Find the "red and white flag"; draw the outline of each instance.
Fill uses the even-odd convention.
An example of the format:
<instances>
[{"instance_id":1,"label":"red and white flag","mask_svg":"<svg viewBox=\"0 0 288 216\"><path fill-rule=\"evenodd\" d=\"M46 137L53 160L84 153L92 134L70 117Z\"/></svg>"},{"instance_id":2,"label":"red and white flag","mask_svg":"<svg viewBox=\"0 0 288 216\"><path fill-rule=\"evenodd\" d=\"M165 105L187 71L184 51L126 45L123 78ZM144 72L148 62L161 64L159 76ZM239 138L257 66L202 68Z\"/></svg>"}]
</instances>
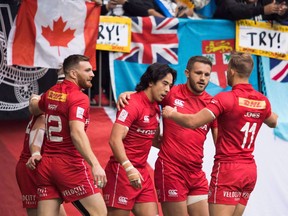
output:
<instances>
[{"instance_id":1,"label":"red and white flag","mask_svg":"<svg viewBox=\"0 0 288 216\"><path fill-rule=\"evenodd\" d=\"M95 70L96 68L96 52L95 48L98 35L98 29L100 13L100 7L95 5L95 3L79 0L68 1L62 0L23 0L9 35L7 51L7 65L19 65L36 67L55 68L59 68L66 57L72 54L82 54L90 57L90 62Z\"/></svg>"}]
</instances>

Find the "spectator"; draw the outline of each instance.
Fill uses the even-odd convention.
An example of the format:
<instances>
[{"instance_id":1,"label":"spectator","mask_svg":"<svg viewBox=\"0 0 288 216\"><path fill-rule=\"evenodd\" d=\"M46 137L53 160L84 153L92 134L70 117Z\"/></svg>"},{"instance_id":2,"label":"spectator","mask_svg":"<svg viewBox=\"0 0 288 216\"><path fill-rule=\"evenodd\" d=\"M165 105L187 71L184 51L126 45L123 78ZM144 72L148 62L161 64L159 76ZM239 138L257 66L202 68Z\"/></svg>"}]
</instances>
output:
<instances>
[{"instance_id":1,"label":"spectator","mask_svg":"<svg viewBox=\"0 0 288 216\"><path fill-rule=\"evenodd\" d=\"M195 1L189 0L155 0L154 3L154 7L164 15L164 16L169 17L190 18L198 19L202 17L195 12L195 9L198 10L202 9L204 7L208 4L209 4L210 0L193 0Z\"/></svg>"},{"instance_id":2,"label":"spectator","mask_svg":"<svg viewBox=\"0 0 288 216\"><path fill-rule=\"evenodd\" d=\"M213 18L218 19L238 20L243 19L255 19L256 21L267 20L274 20L280 22L284 21L288 19L287 6L285 0L277 2L274 0L216 0L216 5L217 7Z\"/></svg>"}]
</instances>

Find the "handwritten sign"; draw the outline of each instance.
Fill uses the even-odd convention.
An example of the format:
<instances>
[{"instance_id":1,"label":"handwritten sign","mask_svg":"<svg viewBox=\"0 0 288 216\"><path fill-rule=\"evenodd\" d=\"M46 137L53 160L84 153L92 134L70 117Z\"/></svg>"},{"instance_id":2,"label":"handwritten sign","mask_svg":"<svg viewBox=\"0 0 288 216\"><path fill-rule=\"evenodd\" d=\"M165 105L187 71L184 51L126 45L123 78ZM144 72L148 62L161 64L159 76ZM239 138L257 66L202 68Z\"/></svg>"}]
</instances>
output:
<instances>
[{"instance_id":1,"label":"handwritten sign","mask_svg":"<svg viewBox=\"0 0 288 216\"><path fill-rule=\"evenodd\" d=\"M288 60L288 26L285 26L277 24L273 24L266 22L258 22L251 20L240 20L236 22L236 50L242 52L248 52L252 54L270 57L284 60Z\"/></svg>"},{"instance_id":2,"label":"handwritten sign","mask_svg":"<svg viewBox=\"0 0 288 216\"><path fill-rule=\"evenodd\" d=\"M117 51L122 52L130 52L131 34L131 19L126 17L100 16L99 30L96 48L98 50L100 50Z\"/></svg>"}]
</instances>

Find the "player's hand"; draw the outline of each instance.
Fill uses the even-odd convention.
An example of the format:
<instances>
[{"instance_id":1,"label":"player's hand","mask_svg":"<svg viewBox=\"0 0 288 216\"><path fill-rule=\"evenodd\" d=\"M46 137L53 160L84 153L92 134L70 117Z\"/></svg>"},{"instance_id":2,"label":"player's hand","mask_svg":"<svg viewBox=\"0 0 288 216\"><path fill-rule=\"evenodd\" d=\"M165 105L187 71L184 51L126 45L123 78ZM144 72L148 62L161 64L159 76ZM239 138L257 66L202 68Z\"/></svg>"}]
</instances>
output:
<instances>
[{"instance_id":1,"label":"player's hand","mask_svg":"<svg viewBox=\"0 0 288 216\"><path fill-rule=\"evenodd\" d=\"M165 118L171 118L173 114L173 112L177 112L177 108L175 106L174 108L170 106L165 106L162 110L162 116Z\"/></svg>"},{"instance_id":2,"label":"player's hand","mask_svg":"<svg viewBox=\"0 0 288 216\"><path fill-rule=\"evenodd\" d=\"M118 112L121 108L125 108L125 105L127 105L130 103L128 102L130 99L130 95L134 93L132 92L124 92L120 94L117 101L116 105Z\"/></svg>"},{"instance_id":3,"label":"player's hand","mask_svg":"<svg viewBox=\"0 0 288 216\"><path fill-rule=\"evenodd\" d=\"M98 165L96 166L92 166L92 172L94 181L94 185L97 185L98 188L102 188L106 186L107 180L106 175L104 169L100 166L102 165Z\"/></svg>"},{"instance_id":4,"label":"player's hand","mask_svg":"<svg viewBox=\"0 0 288 216\"><path fill-rule=\"evenodd\" d=\"M140 173L133 165L129 160L127 160L121 164L126 172L126 174L129 180L131 185L135 188L142 188L142 184L141 180L144 181L144 180L141 174Z\"/></svg>"},{"instance_id":5,"label":"player's hand","mask_svg":"<svg viewBox=\"0 0 288 216\"><path fill-rule=\"evenodd\" d=\"M130 170L126 172L126 173L131 185L135 188L142 188L142 181L144 181L143 177L142 176L138 170L134 167L132 167L134 168Z\"/></svg>"},{"instance_id":6,"label":"player's hand","mask_svg":"<svg viewBox=\"0 0 288 216\"><path fill-rule=\"evenodd\" d=\"M26 164L26 165L29 169L34 170L39 162L41 161L42 157L41 155L33 155L35 156L31 156L28 160Z\"/></svg>"}]
</instances>

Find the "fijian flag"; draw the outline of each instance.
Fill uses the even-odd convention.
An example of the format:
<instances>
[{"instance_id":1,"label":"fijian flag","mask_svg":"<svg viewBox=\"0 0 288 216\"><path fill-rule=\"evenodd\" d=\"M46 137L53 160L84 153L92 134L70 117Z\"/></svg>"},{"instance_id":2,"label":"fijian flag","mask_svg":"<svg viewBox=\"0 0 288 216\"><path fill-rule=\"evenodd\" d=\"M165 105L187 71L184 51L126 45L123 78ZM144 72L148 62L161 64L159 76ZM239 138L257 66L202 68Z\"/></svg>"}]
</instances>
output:
<instances>
[{"instance_id":1,"label":"fijian flag","mask_svg":"<svg viewBox=\"0 0 288 216\"><path fill-rule=\"evenodd\" d=\"M141 76L145 71L149 65L155 62L166 63L171 67L177 71L177 79L175 84L185 83L187 79L184 72L188 61L192 56L199 55L208 57L213 63L213 71L215 75L206 89L209 94L214 95L220 92L232 89L226 83L225 71L227 70L228 56L234 48L235 28L235 23L227 20L199 20L171 18L160 18L152 17L132 17L131 42L130 53L113 52L109 52L109 64L111 80L115 101L121 93L125 91L133 91ZM249 81L253 85L255 89L258 89L257 70L255 66Z\"/></svg>"}]
</instances>

